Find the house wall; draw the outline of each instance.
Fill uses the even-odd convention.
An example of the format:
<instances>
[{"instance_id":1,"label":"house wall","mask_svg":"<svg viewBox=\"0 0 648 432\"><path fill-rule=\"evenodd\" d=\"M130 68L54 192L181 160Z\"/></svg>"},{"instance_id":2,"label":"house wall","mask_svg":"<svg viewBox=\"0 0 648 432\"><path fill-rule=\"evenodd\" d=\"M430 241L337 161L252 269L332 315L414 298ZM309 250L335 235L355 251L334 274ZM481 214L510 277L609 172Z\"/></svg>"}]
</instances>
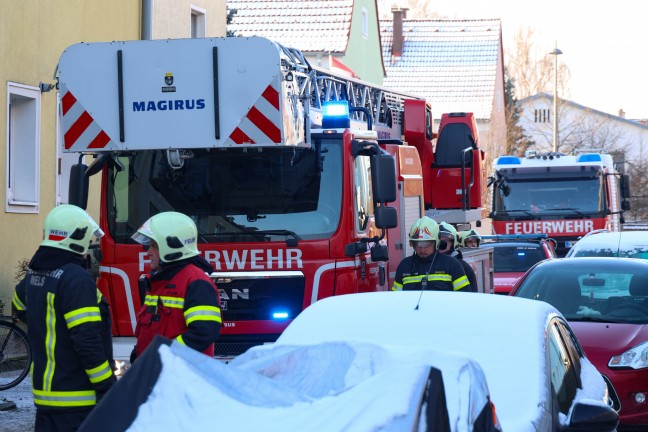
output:
<instances>
[{"instance_id":1,"label":"house wall","mask_svg":"<svg viewBox=\"0 0 648 432\"><path fill-rule=\"evenodd\" d=\"M589 149L595 151L600 150L604 146L609 150L622 150L625 154L625 159L631 163L648 157L648 126L641 123L605 113L586 107L570 101L562 101L558 106L558 149L563 151L576 146L582 150ZM525 129L525 134L535 141L537 145L534 149L545 151L551 151L553 146L553 96L545 94L540 94L518 101L520 116L519 124ZM536 115L536 110L545 112L549 115L547 121L542 121L541 117Z\"/></svg>"},{"instance_id":2,"label":"house wall","mask_svg":"<svg viewBox=\"0 0 648 432\"><path fill-rule=\"evenodd\" d=\"M79 158L71 153L58 156L57 145L62 145L57 138L57 90L40 94L39 153L38 157L39 183L39 204L27 213L6 212L7 194L7 83L12 82L36 90L40 83L56 83L54 75L59 57L65 48L74 43L141 39L142 1L120 0L101 2L86 0L22 0L3 2L0 19L0 82L4 87L0 93L0 134L3 138L4 151L0 152L0 165L5 178L5 186L0 191L3 202L0 229L2 244L0 248L0 300L4 305L4 313L9 313L15 283L14 277L20 261L30 259L42 239L42 224L47 213L56 205L67 201L67 172L69 163ZM225 36L226 16L225 0L149 0L151 7L151 31L154 38L182 38L191 36L191 5L205 12L205 36L210 37ZM99 221L100 176L91 177L88 212ZM86 158L86 164L92 161Z\"/></svg>"},{"instance_id":3,"label":"house wall","mask_svg":"<svg viewBox=\"0 0 648 432\"><path fill-rule=\"evenodd\" d=\"M9 313L15 283L14 276L19 261L31 257L42 239L42 225L45 216L56 204L58 162L56 155L56 120L57 98L56 90L40 94L40 122L38 167L40 173L38 207L30 209L33 213L7 212L7 144L8 140L7 119L7 83L11 82L37 89L40 82L55 83L54 74L60 54L68 46L75 43L111 40L138 39L140 32L140 2L129 0L115 0L108 2L101 2L78 0L21 0L3 2L0 17L0 80L3 87L0 93L0 134L4 148L0 153L0 164L4 179L4 187L0 188L0 196L3 201L0 220L0 299L4 304L4 314ZM88 211L98 218L98 182L93 178Z\"/></svg>"},{"instance_id":4,"label":"house wall","mask_svg":"<svg viewBox=\"0 0 648 432\"><path fill-rule=\"evenodd\" d=\"M351 28L349 42L345 55L342 59L344 63L357 73L361 79L379 85L383 85L384 71L382 61L381 48L379 36L379 24L375 0L355 0L351 24ZM367 35L363 36L362 25L362 19L363 9L367 12Z\"/></svg>"},{"instance_id":5,"label":"house wall","mask_svg":"<svg viewBox=\"0 0 648 432\"><path fill-rule=\"evenodd\" d=\"M153 39L164 39L187 38L191 37L191 18L192 8L200 12L204 13L205 21L205 33L204 37L226 37L226 0L152 0L152 16L151 35Z\"/></svg>"}]
</instances>

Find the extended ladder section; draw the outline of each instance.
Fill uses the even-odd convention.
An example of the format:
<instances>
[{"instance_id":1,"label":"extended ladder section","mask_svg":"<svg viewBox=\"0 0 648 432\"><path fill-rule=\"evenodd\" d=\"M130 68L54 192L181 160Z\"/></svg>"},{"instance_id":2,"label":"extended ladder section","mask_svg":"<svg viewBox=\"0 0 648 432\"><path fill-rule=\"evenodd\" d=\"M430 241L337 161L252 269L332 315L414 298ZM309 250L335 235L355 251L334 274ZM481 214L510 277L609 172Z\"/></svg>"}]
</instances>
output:
<instances>
[{"instance_id":1,"label":"extended ladder section","mask_svg":"<svg viewBox=\"0 0 648 432\"><path fill-rule=\"evenodd\" d=\"M263 38L241 38L187 39L75 44L69 47L62 53L58 66L58 83L62 100L61 116L64 136L64 151L79 152L129 151L134 150L280 146L310 146L310 126L321 127L321 105L327 101L348 100L354 119L390 129L401 123L404 99L413 97L311 67L300 52Z\"/></svg>"},{"instance_id":2,"label":"extended ladder section","mask_svg":"<svg viewBox=\"0 0 648 432\"><path fill-rule=\"evenodd\" d=\"M386 132L381 135L386 138L398 138L402 135L401 128L403 121L403 113L406 99L422 100L422 98L404 93L394 91L374 84L336 75L327 70L313 67L313 89L310 100L310 107L313 127L321 126L321 115L322 105L326 102L347 100L352 108L350 115L352 120L366 123L368 116L372 126L379 131Z\"/></svg>"}]
</instances>

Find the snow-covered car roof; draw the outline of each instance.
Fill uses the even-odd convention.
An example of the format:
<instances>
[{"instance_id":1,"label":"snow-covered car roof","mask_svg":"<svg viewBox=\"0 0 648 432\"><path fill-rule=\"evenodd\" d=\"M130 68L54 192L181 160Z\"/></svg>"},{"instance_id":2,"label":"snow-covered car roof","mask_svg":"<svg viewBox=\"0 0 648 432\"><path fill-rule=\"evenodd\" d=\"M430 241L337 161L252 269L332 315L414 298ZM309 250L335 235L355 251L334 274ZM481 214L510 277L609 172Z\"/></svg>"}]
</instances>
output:
<instances>
[{"instance_id":1,"label":"snow-covered car roof","mask_svg":"<svg viewBox=\"0 0 648 432\"><path fill-rule=\"evenodd\" d=\"M561 314L547 303L505 296L483 294L411 291L395 293L385 292L356 294L332 297L318 301L300 314L278 339L276 345L291 345L340 340L356 340L382 344L417 346L421 345L463 353L477 361L485 373L489 387L503 430L530 430L545 414L547 401L550 401L545 352L545 330L548 320ZM605 401L606 387L600 374L585 357L582 363L581 377L585 385L582 398Z\"/></svg>"}]
</instances>

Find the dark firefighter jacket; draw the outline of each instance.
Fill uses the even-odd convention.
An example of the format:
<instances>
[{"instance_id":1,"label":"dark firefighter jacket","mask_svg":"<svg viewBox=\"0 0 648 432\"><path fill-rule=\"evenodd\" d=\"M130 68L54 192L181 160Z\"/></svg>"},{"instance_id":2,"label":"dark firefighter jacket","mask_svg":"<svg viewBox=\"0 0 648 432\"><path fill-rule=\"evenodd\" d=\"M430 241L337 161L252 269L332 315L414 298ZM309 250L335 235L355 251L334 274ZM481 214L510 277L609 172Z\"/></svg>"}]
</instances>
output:
<instances>
[{"instance_id":1,"label":"dark firefighter jacket","mask_svg":"<svg viewBox=\"0 0 648 432\"><path fill-rule=\"evenodd\" d=\"M425 284L425 290L450 291L469 291L469 283L462 266L457 260L447 255L438 252L425 259L422 258L416 254L403 259L397 268L392 291L408 290L421 290Z\"/></svg>"},{"instance_id":2,"label":"dark firefighter jacket","mask_svg":"<svg viewBox=\"0 0 648 432\"><path fill-rule=\"evenodd\" d=\"M477 280L476 275L470 264L465 261L462 254L460 250L455 250L449 255L451 256L459 261L462 266L470 284L470 292L478 292Z\"/></svg>"},{"instance_id":3,"label":"dark firefighter jacket","mask_svg":"<svg viewBox=\"0 0 648 432\"><path fill-rule=\"evenodd\" d=\"M104 333L95 280L84 267L85 261L80 255L48 247L40 247L32 259L25 277L16 287L12 304L21 317L26 315L29 342L33 353L32 376L34 402L38 409L46 410L87 408L93 406L116 380L108 362L112 360L103 348L111 343L101 340Z\"/></svg>"},{"instance_id":4,"label":"dark firefighter jacket","mask_svg":"<svg viewBox=\"0 0 648 432\"><path fill-rule=\"evenodd\" d=\"M139 357L157 334L175 340L207 355L214 356L214 342L218 338L222 322L220 306L220 298L216 287L205 272L214 272L213 267L199 255L191 258L165 265L148 279L144 303L138 314L137 319L135 354Z\"/></svg>"}]
</instances>

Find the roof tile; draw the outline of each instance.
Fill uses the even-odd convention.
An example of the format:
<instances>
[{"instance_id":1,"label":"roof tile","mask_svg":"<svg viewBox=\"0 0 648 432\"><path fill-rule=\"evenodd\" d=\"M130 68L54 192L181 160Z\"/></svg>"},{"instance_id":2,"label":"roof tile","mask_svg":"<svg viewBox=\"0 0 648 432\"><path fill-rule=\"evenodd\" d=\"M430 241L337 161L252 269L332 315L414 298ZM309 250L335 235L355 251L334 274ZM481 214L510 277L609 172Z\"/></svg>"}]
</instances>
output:
<instances>
[{"instance_id":1,"label":"roof tile","mask_svg":"<svg viewBox=\"0 0 648 432\"><path fill-rule=\"evenodd\" d=\"M497 68L501 53L501 23L499 19L487 19L483 20L404 20L403 25L404 45L401 58L392 63L391 50L393 38L393 20L380 20L382 46L386 75L384 86L425 97L432 105L437 119L442 112L465 111L473 112L478 119L490 119L497 76Z\"/></svg>"},{"instance_id":2,"label":"roof tile","mask_svg":"<svg viewBox=\"0 0 648 432\"><path fill-rule=\"evenodd\" d=\"M305 52L321 52L344 53L348 44L354 0L328 0L324 1L302 0L227 0L228 9L237 9L237 13L233 16L232 23L228 25L228 30L239 36L260 36L274 40L287 46L296 47Z\"/></svg>"}]
</instances>

